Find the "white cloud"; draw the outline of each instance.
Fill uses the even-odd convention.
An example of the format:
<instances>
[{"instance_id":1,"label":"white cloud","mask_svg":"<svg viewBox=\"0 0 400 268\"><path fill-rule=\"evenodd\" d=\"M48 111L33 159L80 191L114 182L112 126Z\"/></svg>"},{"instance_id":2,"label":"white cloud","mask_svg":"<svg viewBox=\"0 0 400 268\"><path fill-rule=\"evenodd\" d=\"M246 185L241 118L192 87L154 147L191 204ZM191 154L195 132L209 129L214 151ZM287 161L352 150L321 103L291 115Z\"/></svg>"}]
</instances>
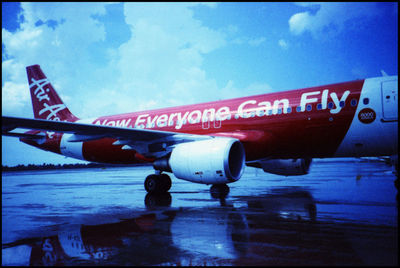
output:
<instances>
[{"instance_id":1,"label":"white cloud","mask_svg":"<svg viewBox=\"0 0 400 268\"><path fill-rule=\"evenodd\" d=\"M222 32L226 37L226 38L230 44L241 45L248 45L252 47L257 47L264 43L267 39L267 38L263 36L255 37L250 37L245 35L241 35L240 32L241 32L240 28L236 25L235 25L230 24L222 28Z\"/></svg>"},{"instance_id":2,"label":"white cloud","mask_svg":"<svg viewBox=\"0 0 400 268\"><path fill-rule=\"evenodd\" d=\"M251 95L265 94L271 92L272 92L272 87L269 85L265 83L253 83L243 88L240 88L236 86L233 80L229 80L225 86L221 91L223 93L222 96L229 96L230 98L234 98L243 97Z\"/></svg>"},{"instance_id":3,"label":"white cloud","mask_svg":"<svg viewBox=\"0 0 400 268\"><path fill-rule=\"evenodd\" d=\"M278 44L281 48L285 50L288 49L289 45L284 39L280 39L278 42Z\"/></svg>"},{"instance_id":4,"label":"white cloud","mask_svg":"<svg viewBox=\"0 0 400 268\"><path fill-rule=\"evenodd\" d=\"M230 42L237 45L248 45L252 47L257 47L259 46L266 41L266 39L265 37L251 38L242 36L240 37L236 37Z\"/></svg>"},{"instance_id":5,"label":"white cloud","mask_svg":"<svg viewBox=\"0 0 400 268\"><path fill-rule=\"evenodd\" d=\"M131 39L118 48L118 59L114 62L118 69L118 84L121 90L135 92L142 96L140 102L136 101L135 110L143 107L143 103L152 103L156 106L150 108L191 103L208 100L218 89L215 81L208 78L202 66L204 55L226 45L223 33L204 26L201 22L193 17L193 11L184 4L152 4L126 3L124 12L126 20L132 30Z\"/></svg>"},{"instance_id":6,"label":"white cloud","mask_svg":"<svg viewBox=\"0 0 400 268\"><path fill-rule=\"evenodd\" d=\"M30 97L29 93L26 88L27 88L26 83L21 83L5 82L2 88L2 113L7 114L11 112L15 115L24 116L24 114L19 112L26 104L26 103L30 101Z\"/></svg>"},{"instance_id":7,"label":"white cloud","mask_svg":"<svg viewBox=\"0 0 400 268\"><path fill-rule=\"evenodd\" d=\"M272 87L268 84L264 83L260 83L256 82L247 86L244 90L244 92L247 92L253 95L260 94L264 94L272 92Z\"/></svg>"},{"instance_id":8,"label":"white cloud","mask_svg":"<svg viewBox=\"0 0 400 268\"><path fill-rule=\"evenodd\" d=\"M123 18L130 33L125 40L116 45L107 39L107 31L113 31L102 24L101 16L107 15L107 3L29 3L23 2L22 6L24 21L15 33L2 29L3 44L7 55L12 61L3 64L3 111L10 115L32 114L28 87L26 79L25 66L33 64L40 64L43 70L56 87L59 94L73 113L82 118L110 114L114 114L221 99L224 98L224 89L219 88L215 80L204 69L203 62L206 55L229 44L228 36L232 39L238 34L236 26L229 25L228 28L216 29L206 26L194 16L193 4L181 3L123 3ZM243 41L250 46L258 46L265 42L265 37L246 38ZM213 4L203 8L215 8Z\"/></svg>"},{"instance_id":9,"label":"white cloud","mask_svg":"<svg viewBox=\"0 0 400 268\"><path fill-rule=\"evenodd\" d=\"M30 95L28 89L26 76L25 71L25 66L14 60L10 59L2 62L2 70L3 68L2 77L2 114L8 115L12 114L16 116L24 116L24 111L28 109L29 115L33 114L30 102Z\"/></svg>"},{"instance_id":10,"label":"white cloud","mask_svg":"<svg viewBox=\"0 0 400 268\"><path fill-rule=\"evenodd\" d=\"M311 15L307 12L301 12L303 13L298 13L292 16L289 20L290 31L296 35L302 34L305 31L310 28L311 20Z\"/></svg>"},{"instance_id":11,"label":"white cloud","mask_svg":"<svg viewBox=\"0 0 400 268\"><path fill-rule=\"evenodd\" d=\"M312 11L307 11L294 14L289 20L290 31L295 35L300 35L306 32L310 32L314 37L318 38L325 34L329 34L334 35L342 31L346 27L354 27L362 24L364 19L369 19L379 14L379 10L375 3L358 3L342 2L338 3L334 2L325 2L323 3L297 3L300 5L314 10Z\"/></svg>"},{"instance_id":12,"label":"white cloud","mask_svg":"<svg viewBox=\"0 0 400 268\"><path fill-rule=\"evenodd\" d=\"M3 84L2 94L3 102L3 111L12 115L31 114L31 109L30 99L22 98L17 103L21 109L13 109L14 105L11 101L5 103L4 100L16 95L11 94L10 90L22 89L22 85L25 85L25 92L19 97L30 95L26 78L25 67L34 64L40 64L43 70L50 79L61 86L57 89L60 94L75 101L71 104L76 108L84 107L83 102L79 98L82 92L82 88L90 84L86 81L97 73L97 68L93 68L95 60L93 45L105 40L104 26L97 21L94 16L104 14L104 3L31 3L21 2L22 11L20 15L24 20L16 31L12 32L2 29L2 42L4 47L3 56L13 61L3 62L3 72L2 70ZM51 26L44 22L52 19L55 23ZM4 88L5 83L11 88ZM12 89L11 85L19 85Z\"/></svg>"}]
</instances>

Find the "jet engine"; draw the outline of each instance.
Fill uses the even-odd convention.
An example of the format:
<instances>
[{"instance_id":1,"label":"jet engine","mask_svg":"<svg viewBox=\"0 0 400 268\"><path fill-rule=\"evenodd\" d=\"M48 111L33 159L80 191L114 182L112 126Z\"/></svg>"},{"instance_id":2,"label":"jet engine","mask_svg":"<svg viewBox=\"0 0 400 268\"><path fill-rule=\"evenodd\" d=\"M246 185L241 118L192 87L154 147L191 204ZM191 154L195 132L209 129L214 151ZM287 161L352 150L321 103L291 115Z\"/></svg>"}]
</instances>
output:
<instances>
[{"instance_id":1,"label":"jet engine","mask_svg":"<svg viewBox=\"0 0 400 268\"><path fill-rule=\"evenodd\" d=\"M213 139L177 144L168 158L159 159L154 162L154 168L158 170L172 172L177 178L193 182L207 184L223 184L238 181L244 171L245 157L245 152L243 146L239 140L231 138L213 138Z\"/></svg>"},{"instance_id":2,"label":"jet engine","mask_svg":"<svg viewBox=\"0 0 400 268\"><path fill-rule=\"evenodd\" d=\"M260 161L253 163L247 165L262 168L266 172L278 175L292 176L295 175L303 175L308 174L310 165L311 165L312 159L308 158L302 159L275 159Z\"/></svg>"}]
</instances>

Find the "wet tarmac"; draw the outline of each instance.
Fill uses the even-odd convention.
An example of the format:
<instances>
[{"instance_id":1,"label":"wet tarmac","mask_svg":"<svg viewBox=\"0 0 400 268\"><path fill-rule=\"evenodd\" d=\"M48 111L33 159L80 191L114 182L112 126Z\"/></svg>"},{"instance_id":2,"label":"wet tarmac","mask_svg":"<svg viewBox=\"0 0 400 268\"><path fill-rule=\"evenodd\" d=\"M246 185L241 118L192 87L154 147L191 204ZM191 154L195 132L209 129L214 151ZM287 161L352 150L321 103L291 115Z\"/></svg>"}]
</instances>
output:
<instances>
[{"instance_id":1,"label":"wet tarmac","mask_svg":"<svg viewBox=\"0 0 400 268\"><path fill-rule=\"evenodd\" d=\"M341 265L398 265L398 217L397 190L394 184L396 178L391 167L383 162L352 160L314 160L309 175L289 177L268 174L258 169L246 167L245 173L239 181L229 185L229 193L211 192L209 186L182 181L171 176L173 183L169 193L157 196L146 194L143 185L144 178L153 171L151 167L9 172L2 173L2 265L9 265Z\"/></svg>"}]
</instances>

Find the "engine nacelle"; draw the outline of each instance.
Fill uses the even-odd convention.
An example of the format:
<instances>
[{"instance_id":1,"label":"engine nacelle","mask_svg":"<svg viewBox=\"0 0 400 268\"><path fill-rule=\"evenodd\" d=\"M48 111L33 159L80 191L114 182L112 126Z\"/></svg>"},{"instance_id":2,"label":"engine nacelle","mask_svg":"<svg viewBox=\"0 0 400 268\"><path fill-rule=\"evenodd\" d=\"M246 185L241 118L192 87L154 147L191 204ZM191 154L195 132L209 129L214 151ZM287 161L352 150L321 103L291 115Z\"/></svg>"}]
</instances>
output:
<instances>
[{"instance_id":1,"label":"engine nacelle","mask_svg":"<svg viewBox=\"0 0 400 268\"><path fill-rule=\"evenodd\" d=\"M168 164L173 173L177 178L193 182L207 184L220 184L234 182L240 178L244 170L245 160L245 152L243 146L238 139L226 138L214 138L212 139L178 144L172 151Z\"/></svg>"},{"instance_id":2,"label":"engine nacelle","mask_svg":"<svg viewBox=\"0 0 400 268\"><path fill-rule=\"evenodd\" d=\"M279 175L291 176L296 175L303 175L308 174L310 165L312 161L312 159L273 159L269 160L261 161L259 163L262 169L266 172Z\"/></svg>"}]
</instances>

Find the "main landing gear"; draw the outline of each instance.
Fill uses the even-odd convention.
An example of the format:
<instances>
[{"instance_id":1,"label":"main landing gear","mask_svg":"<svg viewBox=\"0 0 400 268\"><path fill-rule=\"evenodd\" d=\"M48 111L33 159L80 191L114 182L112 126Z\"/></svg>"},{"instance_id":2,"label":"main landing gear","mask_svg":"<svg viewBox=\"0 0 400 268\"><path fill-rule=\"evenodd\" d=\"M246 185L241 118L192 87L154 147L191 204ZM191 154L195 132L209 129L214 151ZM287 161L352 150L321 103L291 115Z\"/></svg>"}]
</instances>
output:
<instances>
[{"instance_id":1,"label":"main landing gear","mask_svg":"<svg viewBox=\"0 0 400 268\"><path fill-rule=\"evenodd\" d=\"M212 197L217 199L220 198L225 198L228 194L230 190L228 185L226 184L213 184L210 189L210 193Z\"/></svg>"},{"instance_id":2,"label":"main landing gear","mask_svg":"<svg viewBox=\"0 0 400 268\"><path fill-rule=\"evenodd\" d=\"M166 193L171 187L171 181L170 177L166 174L165 174L159 173L161 174L152 174L146 177L144 184L145 190L149 193Z\"/></svg>"},{"instance_id":3,"label":"main landing gear","mask_svg":"<svg viewBox=\"0 0 400 268\"><path fill-rule=\"evenodd\" d=\"M166 174L162 173L158 170L156 170L156 174L152 174L147 176L144 183L145 190L150 194L164 194L168 192L172 184L170 176ZM214 198L225 198L228 194L230 190L226 184L213 184L210 189L211 196Z\"/></svg>"}]
</instances>

